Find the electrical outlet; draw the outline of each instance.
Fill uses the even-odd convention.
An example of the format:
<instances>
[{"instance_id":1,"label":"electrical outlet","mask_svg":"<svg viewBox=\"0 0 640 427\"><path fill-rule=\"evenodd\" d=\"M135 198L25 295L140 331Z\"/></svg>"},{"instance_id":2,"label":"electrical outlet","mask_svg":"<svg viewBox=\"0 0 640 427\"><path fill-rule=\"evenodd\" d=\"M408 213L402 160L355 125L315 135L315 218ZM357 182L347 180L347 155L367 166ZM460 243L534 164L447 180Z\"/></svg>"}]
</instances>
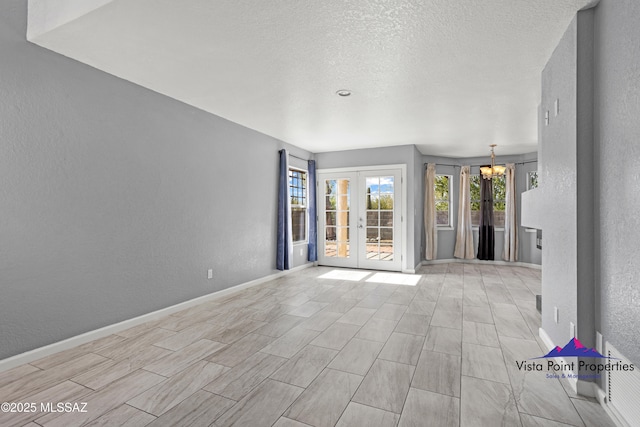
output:
<instances>
[{"instance_id":1,"label":"electrical outlet","mask_svg":"<svg viewBox=\"0 0 640 427\"><path fill-rule=\"evenodd\" d=\"M207 277L208 279L212 279L213 277L213 269L208 269Z\"/></svg>"},{"instance_id":2,"label":"electrical outlet","mask_svg":"<svg viewBox=\"0 0 640 427\"><path fill-rule=\"evenodd\" d=\"M556 324L558 323L559 313L558 307L554 307L554 320Z\"/></svg>"}]
</instances>

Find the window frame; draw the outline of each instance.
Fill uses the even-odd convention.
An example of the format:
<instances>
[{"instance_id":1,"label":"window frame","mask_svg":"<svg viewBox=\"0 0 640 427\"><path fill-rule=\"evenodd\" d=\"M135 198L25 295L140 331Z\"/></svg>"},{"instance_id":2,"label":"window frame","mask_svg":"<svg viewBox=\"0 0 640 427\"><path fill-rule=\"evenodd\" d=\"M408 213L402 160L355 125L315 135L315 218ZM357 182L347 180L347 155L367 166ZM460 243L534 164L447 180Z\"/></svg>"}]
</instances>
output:
<instances>
[{"instance_id":1,"label":"window frame","mask_svg":"<svg viewBox=\"0 0 640 427\"><path fill-rule=\"evenodd\" d=\"M304 239L300 240L293 240L293 225L292 228L292 243L295 245L308 244L309 232L309 191L308 186L309 182L308 177L309 175L308 170L289 165L288 178L288 182L287 182L289 193L288 192L290 207L290 215L293 223L293 209L304 209L305 222ZM304 174L304 188L303 186L304 194L303 196L305 204L294 204L292 199L295 197L291 193L292 188L300 188L292 186L292 172L300 173Z\"/></svg>"},{"instance_id":2,"label":"window frame","mask_svg":"<svg viewBox=\"0 0 640 427\"><path fill-rule=\"evenodd\" d=\"M538 171L536 170L531 170L533 171L529 171L526 173L527 179L526 190L528 191L539 187L539 178ZM535 187L531 185L531 179L533 174L537 175L536 176L536 185Z\"/></svg>"},{"instance_id":3,"label":"window frame","mask_svg":"<svg viewBox=\"0 0 640 427\"><path fill-rule=\"evenodd\" d=\"M505 195L505 199L496 199L495 196L495 188L493 193L494 197L493 201L494 223L494 231L504 231L504 224L499 226L495 225L495 221L496 203L504 203L506 208L506 193ZM483 178L481 173L476 174L471 174L471 177L478 177L479 181L477 182L481 183ZM482 199L474 199L470 197L470 209L473 203L480 203ZM472 219L472 229L477 230L479 229L479 224L474 224ZM502 175L494 178L500 178L506 180L506 175ZM470 187L472 183L472 179L471 178L469 183ZM478 197L480 197L480 191L478 191ZM505 189L506 187L506 181L505 183ZM471 187L470 189L470 195L471 193ZM492 185L494 185L493 182L492 180Z\"/></svg>"},{"instance_id":4,"label":"window frame","mask_svg":"<svg viewBox=\"0 0 640 427\"><path fill-rule=\"evenodd\" d=\"M475 177L479 177L479 180L483 179L480 173L476 174L470 174L469 184L470 188L469 187L470 195L470 208L471 212L475 211L472 208L473 204L476 203L480 204L481 201L480 196L480 187L478 187L478 199L473 199L472 195L471 186ZM471 224L473 229L478 229L479 227L479 223L475 224L474 225L473 220L472 218ZM482 182L478 180L479 184Z\"/></svg>"},{"instance_id":5,"label":"window frame","mask_svg":"<svg viewBox=\"0 0 640 427\"><path fill-rule=\"evenodd\" d=\"M448 206L447 224L437 224L437 218L436 221L436 227L439 229L453 229L452 218L452 200L451 196L452 192L452 188L453 174L440 174L436 173L436 181L438 177L445 176L448 178L448 189L447 193L448 195L448 199L438 199L436 195L435 188L436 184L434 181L434 189L435 205L437 206L438 202L447 202ZM436 207L436 219L437 217L437 212L438 212Z\"/></svg>"},{"instance_id":6,"label":"window frame","mask_svg":"<svg viewBox=\"0 0 640 427\"><path fill-rule=\"evenodd\" d=\"M504 186L505 190L504 199L496 199L495 196L496 195L495 188L495 181L492 180L493 190L493 197L494 195L493 204L494 222L494 226L495 230L504 230L504 221L501 226L496 224L495 219L497 210L496 209L496 203L503 203L505 208L504 210L498 212L505 212L505 215L506 216L506 175L504 174L492 179L498 178L503 180L505 185ZM507 218L505 217L505 222Z\"/></svg>"}]
</instances>

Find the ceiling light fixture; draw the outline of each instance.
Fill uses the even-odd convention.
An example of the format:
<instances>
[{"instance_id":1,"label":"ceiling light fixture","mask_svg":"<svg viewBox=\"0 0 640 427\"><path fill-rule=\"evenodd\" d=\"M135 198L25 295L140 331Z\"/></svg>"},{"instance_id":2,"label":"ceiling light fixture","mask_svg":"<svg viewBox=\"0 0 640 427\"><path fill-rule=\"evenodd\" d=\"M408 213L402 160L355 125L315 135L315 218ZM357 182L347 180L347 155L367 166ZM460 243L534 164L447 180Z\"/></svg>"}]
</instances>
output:
<instances>
[{"instance_id":1,"label":"ceiling light fixture","mask_svg":"<svg viewBox=\"0 0 640 427\"><path fill-rule=\"evenodd\" d=\"M497 144L491 144L491 167L481 167L480 170L482 175L484 179L491 179L494 177L500 176L504 174L506 169L506 166L495 165L495 159L494 148Z\"/></svg>"},{"instance_id":2,"label":"ceiling light fixture","mask_svg":"<svg viewBox=\"0 0 640 427\"><path fill-rule=\"evenodd\" d=\"M343 97L347 97L351 95L351 91L350 90L343 89L341 90L336 91L336 92L337 95Z\"/></svg>"}]
</instances>

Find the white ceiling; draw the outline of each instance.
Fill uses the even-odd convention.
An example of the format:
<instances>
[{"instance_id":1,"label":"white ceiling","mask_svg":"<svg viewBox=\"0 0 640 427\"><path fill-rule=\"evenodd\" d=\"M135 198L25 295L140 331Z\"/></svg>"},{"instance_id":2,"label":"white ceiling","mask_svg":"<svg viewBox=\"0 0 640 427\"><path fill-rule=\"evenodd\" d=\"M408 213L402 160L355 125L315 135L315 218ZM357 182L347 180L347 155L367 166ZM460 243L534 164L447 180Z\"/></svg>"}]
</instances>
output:
<instances>
[{"instance_id":1,"label":"white ceiling","mask_svg":"<svg viewBox=\"0 0 640 427\"><path fill-rule=\"evenodd\" d=\"M576 11L592 1L588 0L434 0L412 1L390 0L134 0L55 0L29 0L29 39L37 44L163 94L313 152L408 144L415 144L423 154L457 157L487 156L491 142L498 144L496 155L527 153L537 151L537 107L540 97L540 73ZM347 88L354 93L348 98L337 97L336 90Z\"/></svg>"}]
</instances>

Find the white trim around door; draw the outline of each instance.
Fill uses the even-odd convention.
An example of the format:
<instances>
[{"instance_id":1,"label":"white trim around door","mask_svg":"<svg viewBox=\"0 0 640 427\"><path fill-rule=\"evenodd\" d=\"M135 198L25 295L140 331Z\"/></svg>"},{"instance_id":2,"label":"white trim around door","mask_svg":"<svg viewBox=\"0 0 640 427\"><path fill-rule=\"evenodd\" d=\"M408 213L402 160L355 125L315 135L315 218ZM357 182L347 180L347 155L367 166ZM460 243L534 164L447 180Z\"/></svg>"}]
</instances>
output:
<instances>
[{"instance_id":1,"label":"white trim around door","mask_svg":"<svg viewBox=\"0 0 640 427\"><path fill-rule=\"evenodd\" d=\"M317 169L318 243L318 264L331 266L396 271L407 271L407 191L406 164L346 168Z\"/></svg>"}]
</instances>

